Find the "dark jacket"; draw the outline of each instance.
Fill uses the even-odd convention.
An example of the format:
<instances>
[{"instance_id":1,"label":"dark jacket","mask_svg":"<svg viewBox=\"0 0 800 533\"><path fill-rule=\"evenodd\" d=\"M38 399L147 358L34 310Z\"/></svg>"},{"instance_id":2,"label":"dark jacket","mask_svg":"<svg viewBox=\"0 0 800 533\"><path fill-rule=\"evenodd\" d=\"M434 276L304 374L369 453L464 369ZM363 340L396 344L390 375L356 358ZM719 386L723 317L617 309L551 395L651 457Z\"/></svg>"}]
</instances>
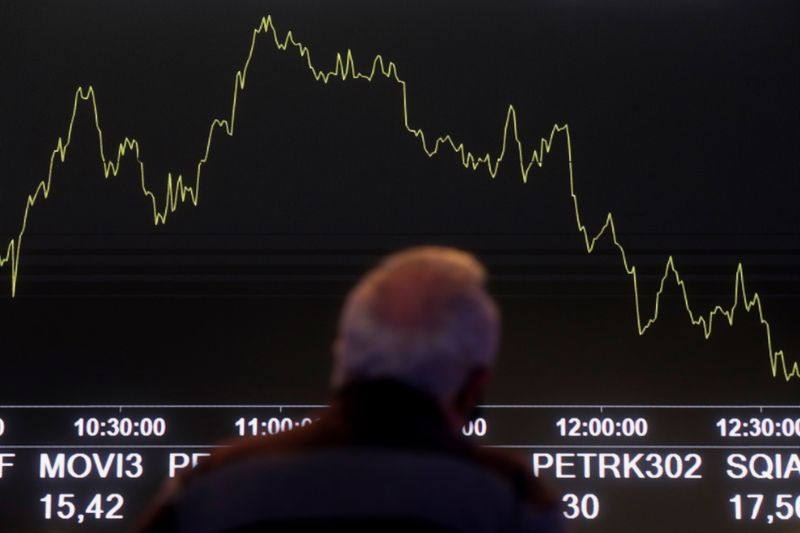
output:
<instances>
[{"instance_id":1,"label":"dark jacket","mask_svg":"<svg viewBox=\"0 0 800 533\"><path fill-rule=\"evenodd\" d=\"M521 458L494 450L475 446L453 432L436 403L429 396L393 380L376 380L349 385L335 396L330 407L311 425L275 436L238 440L214 452L204 463L169 485L139 531L150 533L217 532L227 531L297 531L297 523L315 527L335 525L350 531L496 531L546 533L560 531L558 504L533 476L531 468Z\"/></svg>"}]
</instances>

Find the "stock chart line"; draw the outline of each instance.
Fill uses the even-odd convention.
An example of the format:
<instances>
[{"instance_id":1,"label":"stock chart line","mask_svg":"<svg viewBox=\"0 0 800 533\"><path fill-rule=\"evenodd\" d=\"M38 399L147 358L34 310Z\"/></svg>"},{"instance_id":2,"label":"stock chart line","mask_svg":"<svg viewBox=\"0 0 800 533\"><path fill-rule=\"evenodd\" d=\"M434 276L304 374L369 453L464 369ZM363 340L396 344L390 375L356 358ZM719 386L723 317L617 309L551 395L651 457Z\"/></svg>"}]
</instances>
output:
<instances>
[{"instance_id":1,"label":"stock chart line","mask_svg":"<svg viewBox=\"0 0 800 533\"><path fill-rule=\"evenodd\" d=\"M419 141L423 151L429 157L435 156L443 146L458 154L463 166L474 171L484 167L493 179L506 157L516 157L521 179L526 184L534 165L542 168L545 155L550 152L557 135L563 136L567 147L569 187L577 230L581 233L587 254L591 254L602 237L607 235L618 251L625 271L632 280L637 332L642 336L658 319L662 296L670 278L678 287L691 324L701 327L706 340L711 336L715 319L721 316L732 326L739 307L748 313L755 311L764 332L772 376L787 381L800 378L800 363L787 361L784 351L773 347L772 328L765 316L761 299L757 291L748 296L742 262L737 265L733 290L733 301L728 308L718 304L706 314L695 313L690 304L688 291L671 254L667 259L651 311L644 313L640 300L639 277L618 237L613 215L609 212L599 230L592 234L582 220L574 180L571 139L568 124L555 124L546 138L542 137L528 158L519 133L517 114L513 105L508 105L503 128L501 148L495 156L488 152L477 156L448 134L430 140L423 130L412 126L409 111L407 83L399 76L396 64L378 54L372 59L370 70L358 71L351 51L337 53L333 68L327 71L313 64L310 49L288 31L281 40L271 16L263 17L253 32L244 66L236 72L229 118L214 118L210 124L204 152L196 166L193 178L187 181L182 174L167 173L167 191L161 208L154 193L147 188L140 144L137 140L126 137L117 145L115 155L108 158L93 85L76 88L66 137L59 137L51 155L47 175L27 198L19 232L8 243L5 255L0 258L0 268L10 266L11 296L16 296L23 242L32 209L40 199L47 199L51 191L56 160L64 164L71 143L73 130L81 104L88 102L94 121L105 179L118 174L122 159L130 152L136 157L142 193L150 200L154 225L165 224L170 214L188 200L196 207L198 203L202 170L209 158L215 133L221 129L230 137L234 134L240 92L245 89L247 74L260 36L271 37L278 51L296 51L316 81L327 84L333 79L342 81L359 80L370 82L380 76L396 83L402 90L403 127Z\"/></svg>"}]
</instances>

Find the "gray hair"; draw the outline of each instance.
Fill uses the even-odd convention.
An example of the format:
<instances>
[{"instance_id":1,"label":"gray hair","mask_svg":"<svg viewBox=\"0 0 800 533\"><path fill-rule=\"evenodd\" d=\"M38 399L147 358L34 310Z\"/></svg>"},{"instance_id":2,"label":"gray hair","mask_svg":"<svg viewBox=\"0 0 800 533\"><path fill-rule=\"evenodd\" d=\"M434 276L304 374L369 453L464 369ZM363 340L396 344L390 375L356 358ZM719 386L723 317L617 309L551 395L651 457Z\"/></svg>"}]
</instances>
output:
<instances>
[{"instance_id":1,"label":"gray hair","mask_svg":"<svg viewBox=\"0 0 800 533\"><path fill-rule=\"evenodd\" d=\"M378 378L393 378L427 392L440 402L447 402L455 396L474 370L493 367L498 338L499 312L493 300L484 289L486 271L474 256L456 249L435 246L413 248L391 255L366 275L347 297L339 324L339 334L334 351L333 387L338 388L358 380Z\"/></svg>"}]
</instances>

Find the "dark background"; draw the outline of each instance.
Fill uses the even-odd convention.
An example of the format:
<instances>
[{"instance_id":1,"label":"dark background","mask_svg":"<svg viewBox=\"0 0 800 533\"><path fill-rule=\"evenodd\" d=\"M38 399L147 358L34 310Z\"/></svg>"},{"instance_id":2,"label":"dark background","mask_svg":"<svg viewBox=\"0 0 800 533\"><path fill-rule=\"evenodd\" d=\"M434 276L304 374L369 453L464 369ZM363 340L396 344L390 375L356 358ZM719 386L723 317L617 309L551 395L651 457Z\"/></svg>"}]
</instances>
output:
<instances>
[{"instance_id":1,"label":"dark background","mask_svg":"<svg viewBox=\"0 0 800 533\"><path fill-rule=\"evenodd\" d=\"M383 254L401 246L431 242L463 246L487 261L505 319L497 376L486 400L495 403L795 403L800 385L771 377L764 329L740 307L733 328L718 318L710 341L690 324L674 283L668 283L657 323L643 336L637 336L632 284L608 238L586 255L569 196L565 137L557 134L553 149L524 185L511 152L494 180L485 169L465 170L447 149L430 160L402 125L400 90L388 80L316 83L295 52L278 52L268 37L258 40L232 139L217 131L203 176L198 208L185 204L156 228L132 158L123 159L120 175L104 180L90 105L80 103L65 164L56 163L51 196L31 209L15 299L10 298L10 265L1 269L2 403L325 402L336 314L348 287ZM213 118L229 118L235 72L242 67L259 17L272 13L281 36L289 29L310 48L315 65L332 69L336 52L352 49L359 69L366 70L376 53L395 62L408 87L410 122L432 136L449 133L477 154L498 153L508 104L514 104L527 154L558 124L569 123L582 220L595 232L612 211L621 241L639 271L642 313L649 317L667 256L674 255L697 313L732 304L736 265L742 261L749 290L761 294L776 348L785 349L789 363L799 359L798 158L798 9L795 2L567 1L456 3L402 2L62 2L41 0L1 4L0 234L5 244L19 230L26 197L47 174L50 153L67 130L76 88L94 86L107 155L126 137L140 141L147 182L163 206L168 172L192 178Z\"/></svg>"},{"instance_id":2,"label":"dark background","mask_svg":"<svg viewBox=\"0 0 800 533\"><path fill-rule=\"evenodd\" d=\"M316 83L295 52L282 53L263 36L257 44L232 139L217 131L203 176L199 206L184 205L156 228L132 157L124 159L118 176L104 180L90 105L80 103L65 164L56 163L51 196L31 209L15 298L11 299L10 265L0 269L0 404L325 403L337 313L348 288L383 255L402 246L433 242L467 247L487 263L504 318L502 350L486 403L797 404L800 383L771 376L764 328L740 307L733 328L718 318L709 341L689 322L675 283L667 283L658 321L644 336L637 335L632 283L607 237L588 255L576 226L569 190L565 136L558 134L544 164L523 184L512 152L494 180L485 169L465 170L447 149L430 160L402 125L401 92L388 80ZM229 118L235 72L242 67L260 17L272 14L281 36L290 29L309 47L317 67L332 68L336 53L352 49L358 69L367 69L375 53L395 62L408 88L410 122L432 137L449 133L476 154L498 153L507 106L514 104L527 154L558 124L569 124L581 218L594 233L612 211L621 241L639 272L642 313L649 318L667 258L673 254L697 313L732 304L736 266L742 261L749 290L760 293L776 349L785 349L789 363L800 360L800 223L797 218L800 69L800 9L795 1L622 1L563 0L495 2L163 1L5 0L0 4L0 231L3 246L19 232L27 196L46 175L53 148L67 133L76 89L94 87L107 155L126 137L139 140L148 184L163 207L168 172L192 179L213 118ZM605 509L593 530L614 531L639 523L649 531L719 531L715 517L729 516L728 492L772 491L713 478L707 485L666 484L651 492L632 482L602 490ZM36 477L32 454L4 487L18 514L41 516L40 494L71 489L72 485L24 484ZM129 500L133 515L158 483L159 471ZM708 469L721 472L724 458L714 454ZM726 527L749 532L754 524L726 522ZM683 511L695 507L709 512L686 519ZM191 431L170 442L192 441ZM52 532L71 526L49 522Z\"/></svg>"}]
</instances>

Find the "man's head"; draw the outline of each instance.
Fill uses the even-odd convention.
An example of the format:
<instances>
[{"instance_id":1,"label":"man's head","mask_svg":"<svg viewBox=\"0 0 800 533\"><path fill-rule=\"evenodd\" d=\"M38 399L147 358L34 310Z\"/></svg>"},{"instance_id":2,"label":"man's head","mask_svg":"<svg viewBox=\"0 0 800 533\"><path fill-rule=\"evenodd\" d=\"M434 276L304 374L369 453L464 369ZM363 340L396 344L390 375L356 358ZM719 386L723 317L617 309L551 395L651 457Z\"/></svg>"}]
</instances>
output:
<instances>
[{"instance_id":1,"label":"man's head","mask_svg":"<svg viewBox=\"0 0 800 533\"><path fill-rule=\"evenodd\" d=\"M390 256L364 277L348 296L340 320L339 332L334 351L333 387L338 388L355 381L378 378L393 378L424 391L433 397L444 407L463 411L470 409L486 380L493 365L498 337L499 313L495 304L484 288L486 273L482 265L470 254L451 248L427 246L408 249Z\"/></svg>"}]
</instances>

